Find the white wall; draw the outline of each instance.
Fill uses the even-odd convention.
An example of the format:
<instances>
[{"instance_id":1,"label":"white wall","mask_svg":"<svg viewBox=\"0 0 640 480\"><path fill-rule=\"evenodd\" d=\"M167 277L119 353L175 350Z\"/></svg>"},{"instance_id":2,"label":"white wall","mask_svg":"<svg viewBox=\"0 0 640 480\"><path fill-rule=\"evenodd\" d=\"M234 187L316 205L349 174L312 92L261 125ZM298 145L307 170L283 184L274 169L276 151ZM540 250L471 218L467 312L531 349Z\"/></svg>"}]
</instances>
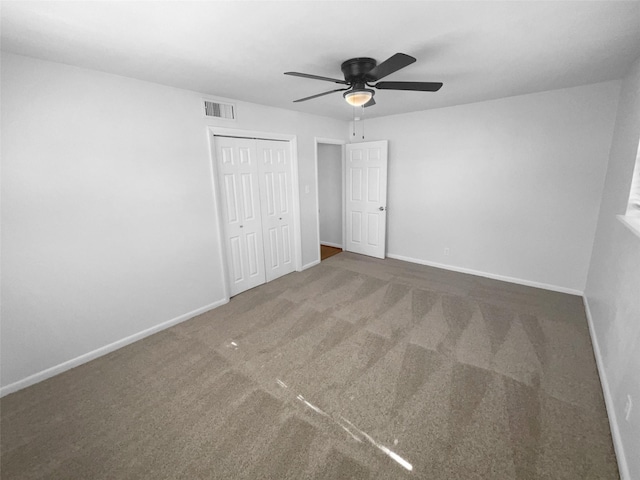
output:
<instances>
[{"instance_id":1,"label":"white wall","mask_svg":"<svg viewBox=\"0 0 640 480\"><path fill-rule=\"evenodd\" d=\"M640 58L625 78L622 84L617 117L591 263L585 295L590 313L601 371L601 377L608 400L608 407L614 438L618 443L617 447L619 460L626 457L629 474L626 479L640 479L640 381L640 239L615 217L625 213L640 136ZM624 409L628 394L632 396L633 406L629 421L625 420Z\"/></svg>"},{"instance_id":2,"label":"white wall","mask_svg":"<svg viewBox=\"0 0 640 480\"><path fill-rule=\"evenodd\" d=\"M199 94L79 68L2 53L2 284L1 379L4 393L54 373L128 338L211 307L223 299L221 256L212 191L207 124L216 125L202 117ZM316 136L339 138L345 134L346 122L279 109L237 102L238 121L230 125L219 119L217 125L242 129L297 135L301 202L303 264L318 260L314 155Z\"/></svg>"},{"instance_id":3,"label":"white wall","mask_svg":"<svg viewBox=\"0 0 640 480\"><path fill-rule=\"evenodd\" d=\"M342 246L342 167L342 145L318 143L318 186L319 208L320 242L333 246Z\"/></svg>"},{"instance_id":4,"label":"white wall","mask_svg":"<svg viewBox=\"0 0 640 480\"><path fill-rule=\"evenodd\" d=\"M389 139L388 224L388 254L475 272L579 294L584 289L615 116L619 81L604 83L402 115L365 120L366 141ZM444 248L450 248L450 256L444 256Z\"/></svg>"}]
</instances>

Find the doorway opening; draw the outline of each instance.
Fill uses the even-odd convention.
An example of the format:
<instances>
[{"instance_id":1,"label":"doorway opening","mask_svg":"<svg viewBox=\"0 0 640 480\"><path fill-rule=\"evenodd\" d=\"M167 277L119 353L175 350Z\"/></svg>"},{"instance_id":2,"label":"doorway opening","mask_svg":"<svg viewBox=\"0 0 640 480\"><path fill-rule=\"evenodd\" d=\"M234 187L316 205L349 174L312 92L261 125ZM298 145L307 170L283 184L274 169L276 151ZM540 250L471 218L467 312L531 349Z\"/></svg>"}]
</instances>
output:
<instances>
[{"instance_id":1,"label":"doorway opening","mask_svg":"<svg viewBox=\"0 0 640 480\"><path fill-rule=\"evenodd\" d=\"M344 210L343 193L343 159L344 149L343 142L328 140L316 140L318 212L318 232L320 256L320 262L343 251L344 239L344 219L343 214Z\"/></svg>"},{"instance_id":2,"label":"doorway opening","mask_svg":"<svg viewBox=\"0 0 640 480\"><path fill-rule=\"evenodd\" d=\"M386 140L348 144L341 141L320 139L316 138L316 162L318 217L318 262L330 257L327 247L375 257L383 259L386 255L387 185L388 144Z\"/></svg>"}]
</instances>

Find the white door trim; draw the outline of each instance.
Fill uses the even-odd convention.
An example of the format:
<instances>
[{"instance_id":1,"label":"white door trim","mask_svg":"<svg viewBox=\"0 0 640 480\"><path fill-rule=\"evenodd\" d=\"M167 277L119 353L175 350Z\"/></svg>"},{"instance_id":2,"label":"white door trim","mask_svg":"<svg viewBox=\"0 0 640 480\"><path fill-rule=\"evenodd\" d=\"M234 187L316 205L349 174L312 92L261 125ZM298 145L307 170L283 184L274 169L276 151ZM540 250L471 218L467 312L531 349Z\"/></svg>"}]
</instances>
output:
<instances>
[{"instance_id":1,"label":"white door trim","mask_svg":"<svg viewBox=\"0 0 640 480\"><path fill-rule=\"evenodd\" d=\"M320 263L321 256L320 249L320 234L319 211L319 184L318 161L318 148L319 144L324 144L341 145L342 185L341 189L343 198L342 205L342 244L344 248L346 238L345 235L345 212L344 207L345 203L344 199L345 193L345 146L347 142L343 140L320 137L314 137L314 161L316 185L315 187L316 193L315 197L316 207L315 211L316 215L316 222L318 254L317 261L314 262L313 265Z\"/></svg>"},{"instance_id":2,"label":"white door trim","mask_svg":"<svg viewBox=\"0 0 640 480\"><path fill-rule=\"evenodd\" d=\"M230 293L228 275L229 270L227 264L225 242L223 232L220 190L217 185L216 150L213 136L227 136L245 138L257 138L271 140L289 141L290 148L292 173L293 207L293 230L295 265L296 271L301 271L302 267L301 234L299 185L297 136L293 135L269 132L210 126L206 127L209 150L210 162L209 161L214 207L217 217L218 240L220 247L219 251L222 268L222 279L224 295L227 302L230 298Z\"/></svg>"}]
</instances>

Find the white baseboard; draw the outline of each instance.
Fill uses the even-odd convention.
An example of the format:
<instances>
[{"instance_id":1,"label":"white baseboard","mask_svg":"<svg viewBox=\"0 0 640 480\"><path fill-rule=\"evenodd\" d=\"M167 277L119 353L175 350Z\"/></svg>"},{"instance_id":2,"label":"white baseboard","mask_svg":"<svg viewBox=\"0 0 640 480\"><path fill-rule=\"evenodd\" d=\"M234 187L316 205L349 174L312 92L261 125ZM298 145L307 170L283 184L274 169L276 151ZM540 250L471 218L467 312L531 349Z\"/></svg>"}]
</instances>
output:
<instances>
[{"instance_id":1,"label":"white baseboard","mask_svg":"<svg viewBox=\"0 0 640 480\"><path fill-rule=\"evenodd\" d=\"M388 253L387 257L395 259L434 267L457 272L475 275L497 280L558 292L582 296L584 291L538 282L527 280L496 274L460 267L453 266L394 254Z\"/></svg>"},{"instance_id":2,"label":"white baseboard","mask_svg":"<svg viewBox=\"0 0 640 480\"><path fill-rule=\"evenodd\" d=\"M621 480L631 480L630 474L618 425L617 417L613 400L605 370L597 336L596 335L592 317L586 296L584 296L583 301L588 322L589 329L601 385L603 391L610 427L614 448L616 454Z\"/></svg>"},{"instance_id":3,"label":"white baseboard","mask_svg":"<svg viewBox=\"0 0 640 480\"><path fill-rule=\"evenodd\" d=\"M307 269L317 265L320 264L321 260L319 259L314 261L313 261L301 267L300 271L303 271Z\"/></svg>"},{"instance_id":4,"label":"white baseboard","mask_svg":"<svg viewBox=\"0 0 640 480\"><path fill-rule=\"evenodd\" d=\"M343 248L342 244L339 244L330 242L326 242L321 240L320 243L322 245L337 248L343 249Z\"/></svg>"},{"instance_id":5,"label":"white baseboard","mask_svg":"<svg viewBox=\"0 0 640 480\"><path fill-rule=\"evenodd\" d=\"M0 397L17 391L37 383L92 360L135 342L160 331L190 319L227 303L230 299L226 298L221 300L197 309L167 321L104 346L49 368L18 381L0 388Z\"/></svg>"}]
</instances>

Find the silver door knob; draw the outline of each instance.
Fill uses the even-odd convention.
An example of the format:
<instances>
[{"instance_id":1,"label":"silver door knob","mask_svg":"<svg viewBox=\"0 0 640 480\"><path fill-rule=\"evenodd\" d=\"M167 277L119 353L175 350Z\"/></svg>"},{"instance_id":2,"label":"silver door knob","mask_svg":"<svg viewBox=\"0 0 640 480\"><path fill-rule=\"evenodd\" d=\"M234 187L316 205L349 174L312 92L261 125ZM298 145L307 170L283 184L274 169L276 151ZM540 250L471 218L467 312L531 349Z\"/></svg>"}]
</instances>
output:
<instances>
[{"instance_id":1,"label":"silver door knob","mask_svg":"<svg viewBox=\"0 0 640 480\"><path fill-rule=\"evenodd\" d=\"M385 209L385 207L381 206L379 208L380 211L384 211Z\"/></svg>"}]
</instances>

